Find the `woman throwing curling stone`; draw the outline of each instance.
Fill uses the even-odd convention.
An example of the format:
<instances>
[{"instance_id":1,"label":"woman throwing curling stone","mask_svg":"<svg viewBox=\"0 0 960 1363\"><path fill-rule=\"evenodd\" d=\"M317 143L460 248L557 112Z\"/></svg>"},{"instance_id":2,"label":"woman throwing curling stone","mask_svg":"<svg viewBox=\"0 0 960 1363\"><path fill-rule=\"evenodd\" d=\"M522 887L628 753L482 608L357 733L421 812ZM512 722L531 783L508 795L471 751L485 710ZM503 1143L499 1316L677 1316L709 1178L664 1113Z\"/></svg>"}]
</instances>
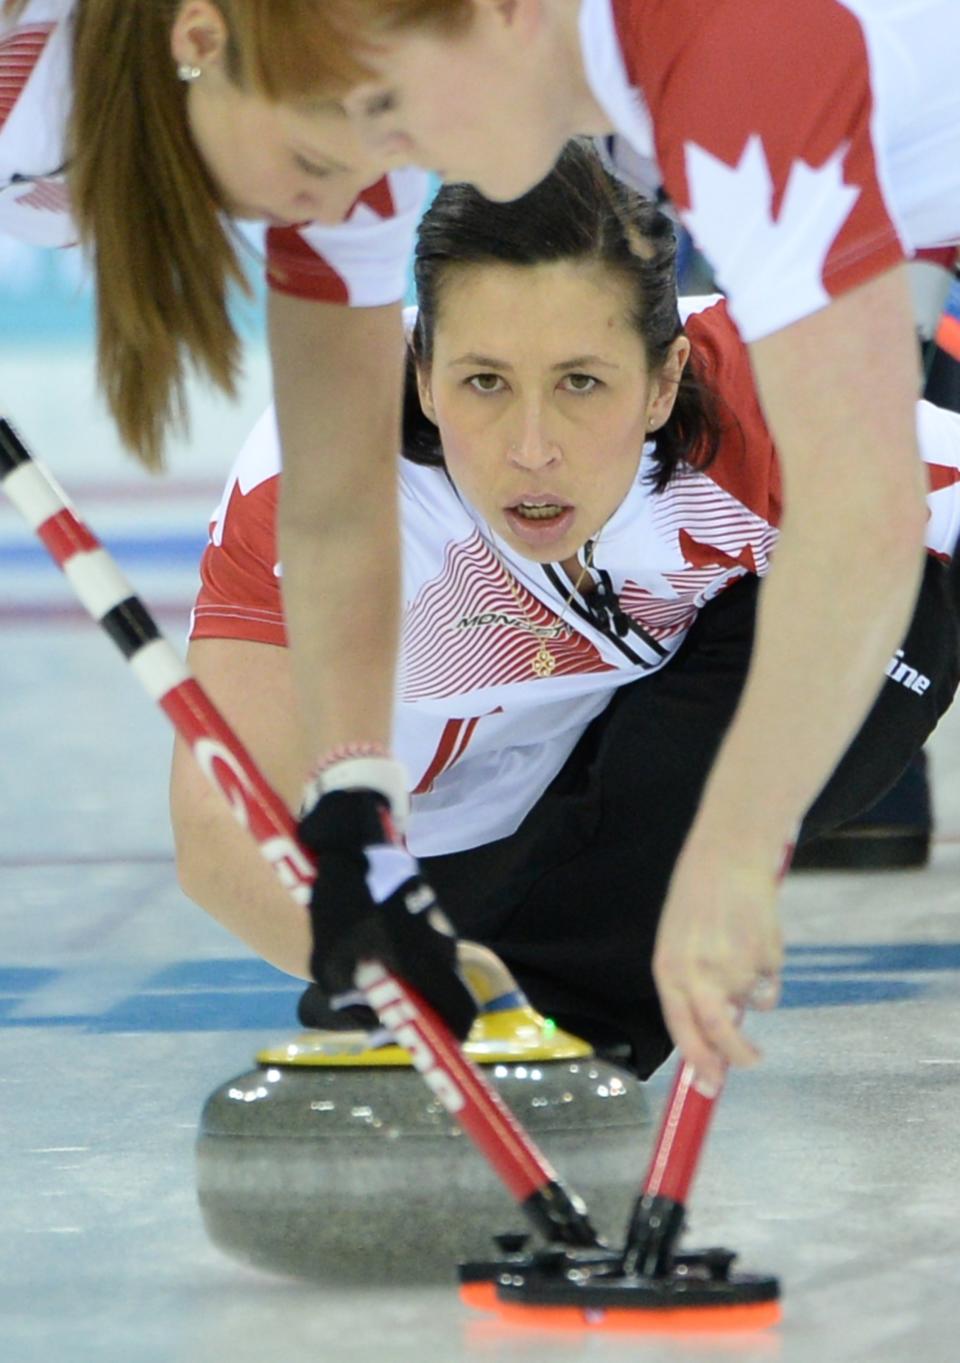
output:
<instances>
[{"instance_id":1,"label":"woman throwing curling stone","mask_svg":"<svg viewBox=\"0 0 960 1363\"><path fill-rule=\"evenodd\" d=\"M748 669L758 585L776 551L781 503L779 466L752 387L747 355L722 302L680 323L675 289L673 232L659 211L620 184L582 144L571 144L548 179L515 204L491 204L465 185L443 188L420 226L415 268L420 310L413 331L402 457L396 463L403 546L403 636L394 721L397 749L411 775L406 837L459 933L495 949L536 1006L600 1048L625 1047L637 1072L648 1075L670 1049L651 973L654 936L670 876ZM272 522L281 476L272 416L266 415L242 453L214 518L192 627L191 664L279 789L296 804L301 748ZM960 526L960 418L920 403L918 421L929 474L928 556L919 606L868 721L805 821L804 837L824 830L866 807L896 778L949 703L958 677L954 590L946 562ZM181 749L173 762L173 810L181 879L189 894L262 954L293 974L310 976L311 936L306 914L284 896ZM342 990L343 915L319 920L312 970L328 992Z\"/></svg>"},{"instance_id":2,"label":"woman throwing curling stone","mask_svg":"<svg viewBox=\"0 0 960 1363\"><path fill-rule=\"evenodd\" d=\"M324 781L329 790L353 778L336 758L349 749L385 753L389 738L396 638L396 531L394 455L399 430L403 348L400 312L413 231L422 207L427 177L416 169L384 170L363 148L340 108L310 97L330 69L308 40L323 0L0 0L0 231L35 245L62 247L79 239L92 250L96 284L99 375L102 390L124 440L144 465L159 466L166 429L183 412L185 375L192 368L232 393L240 356L228 309L228 292L244 279L231 218L266 220L270 337L285 475L279 514L286 612L304 703L302 776L319 753L328 753ZM399 787L392 762L365 766L363 779Z\"/></svg>"}]
</instances>

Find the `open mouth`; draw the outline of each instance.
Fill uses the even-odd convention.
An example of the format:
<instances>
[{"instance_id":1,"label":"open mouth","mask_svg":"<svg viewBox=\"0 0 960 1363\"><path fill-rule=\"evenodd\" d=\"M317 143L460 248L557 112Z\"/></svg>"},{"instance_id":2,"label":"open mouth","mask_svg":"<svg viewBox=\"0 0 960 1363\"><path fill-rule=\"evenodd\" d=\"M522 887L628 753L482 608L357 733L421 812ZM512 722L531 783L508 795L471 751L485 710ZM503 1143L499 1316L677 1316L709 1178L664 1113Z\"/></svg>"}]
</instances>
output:
<instances>
[{"instance_id":1,"label":"open mouth","mask_svg":"<svg viewBox=\"0 0 960 1363\"><path fill-rule=\"evenodd\" d=\"M526 520L551 520L557 518L570 509L569 506L549 503L545 504L520 503L509 509Z\"/></svg>"},{"instance_id":2,"label":"open mouth","mask_svg":"<svg viewBox=\"0 0 960 1363\"><path fill-rule=\"evenodd\" d=\"M569 503L553 499L550 494L544 496L534 496L521 498L505 508L505 517L514 534L523 542L540 549L561 542L569 532L576 517L576 508Z\"/></svg>"}]
</instances>

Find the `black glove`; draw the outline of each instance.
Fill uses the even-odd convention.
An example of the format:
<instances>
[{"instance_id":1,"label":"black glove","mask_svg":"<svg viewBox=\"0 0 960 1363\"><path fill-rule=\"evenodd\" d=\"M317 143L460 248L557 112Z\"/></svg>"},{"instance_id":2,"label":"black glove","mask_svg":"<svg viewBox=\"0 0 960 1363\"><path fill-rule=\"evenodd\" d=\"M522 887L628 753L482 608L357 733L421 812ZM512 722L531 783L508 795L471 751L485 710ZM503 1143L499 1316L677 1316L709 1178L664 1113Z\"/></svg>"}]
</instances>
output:
<instances>
[{"instance_id":1,"label":"black glove","mask_svg":"<svg viewBox=\"0 0 960 1363\"><path fill-rule=\"evenodd\" d=\"M394 839L386 796L367 789L345 789L325 793L302 818L298 830L303 843L318 856L318 872L310 904L313 939L310 967L312 976L335 1004L338 996L356 1000L355 970L361 960L376 960L423 996L461 1040L466 1038L478 1010L474 998L457 973L456 943L453 931L412 856Z\"/></svg>"}]
</instances>

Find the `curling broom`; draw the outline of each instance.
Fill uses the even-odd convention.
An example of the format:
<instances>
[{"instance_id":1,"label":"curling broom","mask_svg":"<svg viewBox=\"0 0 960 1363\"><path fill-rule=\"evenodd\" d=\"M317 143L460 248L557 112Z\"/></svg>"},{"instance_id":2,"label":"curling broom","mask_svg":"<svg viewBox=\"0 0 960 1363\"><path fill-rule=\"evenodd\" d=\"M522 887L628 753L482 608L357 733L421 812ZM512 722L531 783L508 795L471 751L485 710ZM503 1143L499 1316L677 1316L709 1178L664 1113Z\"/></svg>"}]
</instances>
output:
<instances>
[{"instance_id":1,"label":"curling broom","mask_svg":"<svg viewBox=\"0 0 960 1363\"><path fill-rule=\"evenodd\" d=\"M544 1309L568 1324L637 1329L662 1328L668 1318L687 1328L760 1328L779 1318L777 1280L731 1274L729 1251L706 1251L704 1256L673 1253L683 1218L683 1197L691 1180L717 1095L698 1091L689 1066L681 1065L645 1186L634 1210L624 1251L613 1251L599 1241L581 1199L567 1189L497 1093L461 1051L448 1027L417 993L378 962L364 962L356 979L382 1024L410 1051L411 1060L437 1098L463 1127L548 1245L534 1256L513 1256L505 1283L498 1264L484 1267L499 1308L530 1322ZM107 551L77 513L50 473L33 457L7 420L0 416L0 484L67 577L82 604L120 650L140 682L190 748L207 779L223 793L237 821L247 828L280 880L298 902L307 905L316 865L297 839L295 823L246 750L168 642ZM710 1284L703 1293L685 1290L693 1275ZM657 1254L650 1246L665 1212L666 1216ZM563 1295L575 1284L575 1300Z\"/></svg>"}]
</instances>

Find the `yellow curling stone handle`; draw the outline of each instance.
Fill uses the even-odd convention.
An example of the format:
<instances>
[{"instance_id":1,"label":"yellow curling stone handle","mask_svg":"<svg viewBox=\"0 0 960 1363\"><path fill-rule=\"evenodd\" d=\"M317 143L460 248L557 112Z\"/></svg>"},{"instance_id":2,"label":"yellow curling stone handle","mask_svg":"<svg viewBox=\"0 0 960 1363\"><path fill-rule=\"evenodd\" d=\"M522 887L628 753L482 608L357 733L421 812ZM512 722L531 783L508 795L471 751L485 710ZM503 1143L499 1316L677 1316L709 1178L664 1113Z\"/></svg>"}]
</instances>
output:
<instances>
[{"instance_id":1,"label":"yellow curling stone handle","mask_svg":"<svg viewBox=\"0 0 960 1363\"><path fill-rule=\"evenodd\" d=\"M473 943L461 942L458 946L460 970L481 1007L463 1052L477 1064L544 1062L585 1058L594 1054L589 1044L561 1029L530 1006L509 971L492 951ZM264 1049L256 1055L257 1064L289 1067L412 1068L408 1051L396 1045L368 1048L368 1033L359 1030L350 1032L320 1031L305 1032L288 1043Z\"/></svg>"}]
</instances>

